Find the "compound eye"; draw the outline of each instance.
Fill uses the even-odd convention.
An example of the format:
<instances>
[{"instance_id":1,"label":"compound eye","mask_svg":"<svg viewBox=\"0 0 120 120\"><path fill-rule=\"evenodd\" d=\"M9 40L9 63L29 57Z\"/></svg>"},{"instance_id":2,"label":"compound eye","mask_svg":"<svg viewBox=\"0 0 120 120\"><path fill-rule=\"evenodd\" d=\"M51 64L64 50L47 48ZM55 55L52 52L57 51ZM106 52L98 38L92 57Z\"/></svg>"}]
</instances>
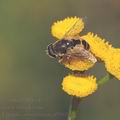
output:
<instances>
[{"instance_id":1,"label":"compound eye","mask_svg":"<svg viewBox=\"0 0 120 120\"><path fill-rule=\"evenodd\" d=\"M73 41L70 41L70 40L66 42L66 44L67 48L71 47L75 46L74 45Z\"/></svg>"},{"instance_id":2,"label":"compound eye","mask_svg":"<svg viewBox=\"0 0 120 120\"><path fill-rule=\"evenodd\" d=\"M61 47L62 48L66 48L67 45L66 44L62 44Z\"/></svg>"},{"instance_id":3,"label":"compound eye","mask_svg":"<svg viewBox=\"0 0 120 120\"><path fill-rule=\"evenodd\" d=\"M86 50L89 50L90 48L89 44L84 40L82 40L82 44Z\"/></svg>"},{"instance_id":4,"label":"compound eye","mask_svg":"<svg viewBox=\"0 0 120 120\"><path fill-rule=\"evenodd\" d=\"M72 42L73 41L74 46L81 44L81 41L79 40L74 40L73 38Z\"/></svg>"},{"instance_id":5,"label":"compound eye","mask_svg":"<svg viewBox=\"0 0 120 120\"><path fill-rule=\"evenodd\" d=\"M56 53L61 53L61 54L66 52L66 46L67 48L66 41L64 40L60 40L62 41L59 41L54 44L54 49Z\"/></svg>"}]
</instances>

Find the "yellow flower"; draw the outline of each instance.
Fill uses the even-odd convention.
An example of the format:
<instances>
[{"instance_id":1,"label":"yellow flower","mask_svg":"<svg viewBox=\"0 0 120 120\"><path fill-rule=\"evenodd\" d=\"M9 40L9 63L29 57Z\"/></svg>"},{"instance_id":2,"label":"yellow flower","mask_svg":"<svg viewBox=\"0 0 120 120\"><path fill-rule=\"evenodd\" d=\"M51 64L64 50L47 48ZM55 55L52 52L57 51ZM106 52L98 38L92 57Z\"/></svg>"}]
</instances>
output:
<instances>
[{"instance_id":1,"label":"yellow flower","mask_svg":"<svg viewBox=\"0 0 120 120\"><path fill-rule=\"evenodd\" d=\"M76 70L81 71L87 70L92 67L95 63L92 62L88 60L83 60L85 61L79 60L73 60L69 63L63 63L65 66L66 67L72 70Z\"/></svg>"},{"instance_id":2,"label":"yellow flower","mask_svg":"<svg viewBox=\"0 0 120 120\"><path fill-rule=\"evenodd\" d=\"M109 72L118 79L120 80L120 49L114 48L110 50L107 57L106 58L104 62L105 62L105 66L108 72Z\"/></svg>"},{"instance_id":3,"label":"yellow flower","mask_svg":"<svg viewBox=\"0 0 120 120\"><path fill-rule=\"evenodd\" d=\"M85 97L91 94L96 91L97 87L96 78L92 76L82 77L75 76L71 75L69 75L65 77L62 83L63 89L63 90L69 94L70 95L71 95L79 97Z\"/></svg>"},{"instance_id":4,"label":"yellow flower","mask_svg":"<svg viewBox=\"0 0 120 120\"><path fill-rule=\"evenodd\" d=\"M108 72L109 72L114 76L120 80L120 49L112 47L113 46L104 40L106 39L102 39L96 35L95 35L92 33L88 33L87 35L81 36L80 37L85 40L87 41L90 46L90 51L94 56L98 58L105 63L105 66ZM59 21L58 21L52 25L51 30L53 36L60 40L63 38L76 37L76 36L79 37L79 33L83 30L84 26L84 24L81 18L75 17L70 17L72 18L67 18L63 20ZM65 66L73 70L78 70L80 71L87 70L93 66L94 64L95 63L91 63L88 59L88 61L73 60L69 63L63 63Z\"/></svg>"},{"instance_id":5,"label":"yellow flower","mask_svg":"<svg viewBox=\"0 0 120 120\"><path fill-rule=\"evenodd\" d=\"M73 17L69 18L69 17L63 20L59 21L58 21L53 24L51 28L52 35L58 39L60 40L61 39L64 37L70 36L68 37L73 36L74 36L78 34L82 31L84 27L84 23L83 23L82 19L81 19L77 17Z\"/></svg>"},{"instance_id":6,"label":"yellow flower","mask_svg":"<svg viewBox=\"0 0 120 120\"><path fill-rule=\"evenodd\" d=\"M112 44L111 46L107 41L106 43L105 39L102 39L96 35L95 35L92 33L88 33L88 34L81 37L82 38L88 42L89 43L91 52L97 57L101 59L103 62L105 60L108 55L109 50L112 48Z\"/></svg>"},{"instance_id":7,"label":"yellow flower","mask_svg":"<svg viewBox=\"0 0 120 120\"><path fill-rule=\"evenodd\" d=\"M120 80L120 49L116 48L113 48L112 45L111 45L103 39L102 39L96 35L94 37L93 33L89 33L86 35L81 37L84 39L90 44L90 48L92 53L97 57L101 59L105 64L105 66L108 72L110 73L118 79Z\"/></svg>"}]
</instances>

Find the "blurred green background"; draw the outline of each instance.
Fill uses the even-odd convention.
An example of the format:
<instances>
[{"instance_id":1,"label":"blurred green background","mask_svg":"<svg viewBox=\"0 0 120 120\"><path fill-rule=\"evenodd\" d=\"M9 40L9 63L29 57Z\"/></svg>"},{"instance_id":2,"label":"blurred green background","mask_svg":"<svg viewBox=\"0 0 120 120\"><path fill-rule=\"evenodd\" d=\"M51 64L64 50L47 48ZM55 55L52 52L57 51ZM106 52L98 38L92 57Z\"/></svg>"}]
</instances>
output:
<instances>
[{"instance_id":1,"label":"blurred green background","mask_svg":"<svg viewBox=\"0 0 120 120\"><path fill-rule=\"evenodd\" d=\"M70 98L67 94L62 91L61 87L61 83L64 76L68 74L69 71L63 66L59 64L55 60L48 57L45 52L46 46L50 43L54 41L54 39L51 35L50 31L50 27L53 22L57 20L62 19L68 16L75 16L82 17L86 23L85 28L82 34L84 34L90 31L96 33L109 41L116 47L120 47L120 5L120 0L54 0L0 0L0 120L66 120L67 116ZM78 120L107 120L120 119L120 81L114 79L107 84L100 88L96 93L82 101L79 108L79 116ZM90 71L94 74L99 78L105 74L105 70L103 65L98 64Z\"/></svg>"}]
</instances>

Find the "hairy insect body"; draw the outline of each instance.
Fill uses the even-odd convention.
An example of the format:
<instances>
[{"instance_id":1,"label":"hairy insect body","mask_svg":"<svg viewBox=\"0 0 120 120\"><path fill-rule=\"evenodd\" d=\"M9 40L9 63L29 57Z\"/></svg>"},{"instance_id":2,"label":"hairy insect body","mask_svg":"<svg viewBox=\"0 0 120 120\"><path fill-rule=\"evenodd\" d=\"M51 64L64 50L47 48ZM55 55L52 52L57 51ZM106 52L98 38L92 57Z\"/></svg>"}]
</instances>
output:
<instances>
[{"instance_id":1,"label":"hairy insect body","mask_svg":"<svg viewBox=\"0 0 120 120\"><path fill-rule=\"evenodd\" d=\"M52 58L57 58L59 62L63 64L67 67L73 70L77 70L82 71L86 70L93 66L96 61L97 61L95 57L94 57L90 51L90 47L88 43L84 40L79 37L79 39L74 38L68 39L66 39L66 38L55 42L55 43L48 45L48 52L49 56L54 57Z\"/></svg>"}]
</instances>

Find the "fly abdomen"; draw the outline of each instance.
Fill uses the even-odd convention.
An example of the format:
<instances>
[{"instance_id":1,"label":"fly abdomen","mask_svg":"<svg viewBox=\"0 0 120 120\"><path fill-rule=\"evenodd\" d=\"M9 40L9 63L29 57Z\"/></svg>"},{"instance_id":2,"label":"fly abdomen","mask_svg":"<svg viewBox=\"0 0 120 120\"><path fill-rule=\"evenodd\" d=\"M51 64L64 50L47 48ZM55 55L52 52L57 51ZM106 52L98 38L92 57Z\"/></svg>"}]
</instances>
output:
<instances>
[{"instance_id":1,"label":"fly abdomen","mask_svg":"<svg viewBox=\"0 0 120 120\"><path fill-rule=\"evenodd\" d=\"M56 58L55 52L54 51L52 43L51 45L50 43L47 47L47 52L50 57Z\"/></svg>"},{"instance_id":2,"label":"fly abdomen","mask_svg":"<svg viewBox=\"0 0 120 120\"><path fill-rule=\"evenodd\" d=\"M89 44L84 40L82 40L82 44L86 50L89 50L90 48Z\"/></svg>"}]
</instances>

